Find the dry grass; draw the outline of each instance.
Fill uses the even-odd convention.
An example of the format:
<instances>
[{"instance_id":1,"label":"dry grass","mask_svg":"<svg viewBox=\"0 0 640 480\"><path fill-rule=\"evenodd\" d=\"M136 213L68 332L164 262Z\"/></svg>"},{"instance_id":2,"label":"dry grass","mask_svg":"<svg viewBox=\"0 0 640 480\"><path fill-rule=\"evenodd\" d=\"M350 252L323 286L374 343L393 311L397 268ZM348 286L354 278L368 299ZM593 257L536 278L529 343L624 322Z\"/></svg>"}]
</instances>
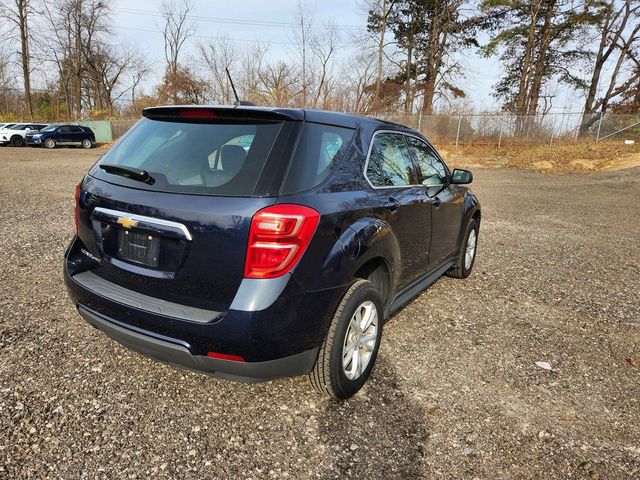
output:
<instances>
[{"instance_id":1,"label":"dry grass","mask_svg":"<svg viewBox=\"0 0 640 480\"><path fill-rule=\"evenodd\" d=\"M452 145L438 145L439 150L452 166L463 167L513 168L526 169L544 172L568 172L587 173L640 166L640 144L626 145L620 141L615 142L589 143L576 143L560 145L507 145L500 148L494 145L463 145L456 147Z\"/></svg>"}]
</instances>

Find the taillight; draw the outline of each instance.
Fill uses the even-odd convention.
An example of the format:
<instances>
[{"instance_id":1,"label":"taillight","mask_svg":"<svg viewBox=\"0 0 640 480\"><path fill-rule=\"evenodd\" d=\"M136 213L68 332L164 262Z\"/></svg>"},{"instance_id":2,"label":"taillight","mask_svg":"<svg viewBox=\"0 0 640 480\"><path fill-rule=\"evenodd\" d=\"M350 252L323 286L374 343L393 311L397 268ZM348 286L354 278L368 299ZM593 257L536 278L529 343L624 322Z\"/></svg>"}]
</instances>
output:
<instances>
[{"instance_id":1,"label":"taillight","mask_svg":"<svg viewBox=\"0 0 640 480\"><path fill-rule=\"evenodd\" d=\"M75 188L75 198L74 217L76 233L76 235L79 234L79 203L81 190L82 186L82 182L80 182Z\"/></svg>"},{"instance_id":2,"label":"taillight","mask_svg":"<svg viewBox=\"0 0 640 480\"><path fill-rule=\"evenodd\" d=\"M252 219L247 250L244 273L245 278L274 278L282 275L290 271L304 253L315 231L319 221L319 213L312 208L290 204L279 204L262 209L255 214Z\"/></svg>"}]
</instances>

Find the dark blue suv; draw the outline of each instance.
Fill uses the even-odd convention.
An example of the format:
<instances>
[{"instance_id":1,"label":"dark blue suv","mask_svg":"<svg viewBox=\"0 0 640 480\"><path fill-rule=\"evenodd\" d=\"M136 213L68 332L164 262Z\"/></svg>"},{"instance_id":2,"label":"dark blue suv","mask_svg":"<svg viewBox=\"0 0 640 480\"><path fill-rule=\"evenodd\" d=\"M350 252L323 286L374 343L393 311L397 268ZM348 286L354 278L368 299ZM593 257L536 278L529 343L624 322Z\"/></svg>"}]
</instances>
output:
<instances>
[{"instance_id":1,"label":"dark blue suv","mask_svg":"<svg viewBox=\"0 0 640 480\"><path fill-rule=\"evenodd\" d=\"M95 134L89 127L76 125L50 125L35 133L27 135L25 140L28 146L43 146L50 149L60 146L80 146L86 149L92 148L96 144Z\"/></svg>"},{"instance_id":2,"label":"dark blue suv","mask_svg":"<svg viewBox=\"0 0 640 480\"><path fill-rule=\"evenodd\" d=\"M449 169L429 142L413 129L375 119L312 110L247 107L154 107L90 169L76 190L76 235L66 253L64 271L69 292L82 318L122 344L157 360L226 378L253 381L307 374L317 390L338 398L348 398L361 388L374 366L385 320L443 274L461 278L468 276L474 263L481 211L476 197L463 185L473 180L470 171Z\"/></svg>"}]
</instances>

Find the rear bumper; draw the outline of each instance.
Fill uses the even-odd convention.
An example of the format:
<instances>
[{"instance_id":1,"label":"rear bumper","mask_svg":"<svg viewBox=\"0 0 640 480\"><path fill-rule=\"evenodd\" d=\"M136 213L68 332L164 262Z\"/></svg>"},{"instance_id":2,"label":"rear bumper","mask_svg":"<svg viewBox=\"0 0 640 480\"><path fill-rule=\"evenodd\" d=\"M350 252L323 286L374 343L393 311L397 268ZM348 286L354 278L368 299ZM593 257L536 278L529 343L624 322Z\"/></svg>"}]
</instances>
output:
<instances>
[{"instance_id":1,"label":"rear bumper","mask_svg":"<svg viewBox=\"0 0 640 480\"><path fill-rule=\"evenodd\" d=\"M249 283L239 289L233 302L226 311L216 312L184 307L130 291L128 295L121 287L101 285L91 272L96 271L99 259L86 254L80 240L75 238L67 251L64 264L64 276L69 294L80 314L87 321L127 347L158 360L185 368L236 380L255 381L306 374L311 370L333 314L344 291L343 287L313 292L306 291L292 278L286 279L273 295L265 294L264 284ZM245 361L241 362L208 357L209 352L243 357Z\"/></svg>"},{"instance_id":2,"label":"rear bumper","mask_svg":"<svg viewBox=\"0 0 640 480\"><path fill-rule=\"evenodd\" d=\"M189 370L201 372L226 379L253 383L268 380L275 378L300 375L307 373L312 369L318 353L317 348L294 355L270 361L256 362L242 362L226 360L200 355L193 355L183 343L176 339L160 338L151 332L143 331L139 329L133 330L114 320L103 316L96 312L79 305L78 312L86 321L116 341L128 348L156 360Z\"/></svg>"}]
</instances>

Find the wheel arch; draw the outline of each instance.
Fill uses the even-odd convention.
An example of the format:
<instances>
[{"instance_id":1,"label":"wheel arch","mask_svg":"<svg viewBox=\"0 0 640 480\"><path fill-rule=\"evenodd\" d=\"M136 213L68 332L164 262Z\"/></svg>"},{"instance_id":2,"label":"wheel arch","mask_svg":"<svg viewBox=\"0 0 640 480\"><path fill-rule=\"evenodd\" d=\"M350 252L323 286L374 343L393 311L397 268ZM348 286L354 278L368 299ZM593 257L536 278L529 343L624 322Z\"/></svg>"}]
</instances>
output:
<instances>
[{"instance_id":1,"label":"wheel arch","mask_svg":"<svg viewBox=\"0 0 640 480\"><path fill-rule=\"evenodd\" d=\"M392 285L391 271L387 260L382 257L374 257L364 263L354 274L354 278L358 278L365 279L374 284L380 293L384 305L387 305L391 299L391 283Z\"/></svg>"},{"instance_id":2,"label":"wheel arch","mask_svg":"<svg viewBox=\"0 0 640 480\"><path fill-rule=\"evenodd\" d=\"M458 239L458 250L459 250L464 239L464 235L468 223L473 219L478 223L478 228L479 228L481 217L481 210L479 202L477 198L474 194L467 190L465 193L464 202L464 212L460 228Z\"/></svg>"},{"instance_id":3,"label":"wheel arch","mask_svg":"<svg viewBox=\"0 0 640 480\"><path fill-rule=\"evenodd\" d=\"M368 217L359 220L349 227L353 232L358 245L358 253L353 260L349 280L356 278L364 278L375 284L379 289L385 305L392 299L400 279L401 265L401 254L399 243L390 225L378 218Z\"/></svg>"}]
</instances>

